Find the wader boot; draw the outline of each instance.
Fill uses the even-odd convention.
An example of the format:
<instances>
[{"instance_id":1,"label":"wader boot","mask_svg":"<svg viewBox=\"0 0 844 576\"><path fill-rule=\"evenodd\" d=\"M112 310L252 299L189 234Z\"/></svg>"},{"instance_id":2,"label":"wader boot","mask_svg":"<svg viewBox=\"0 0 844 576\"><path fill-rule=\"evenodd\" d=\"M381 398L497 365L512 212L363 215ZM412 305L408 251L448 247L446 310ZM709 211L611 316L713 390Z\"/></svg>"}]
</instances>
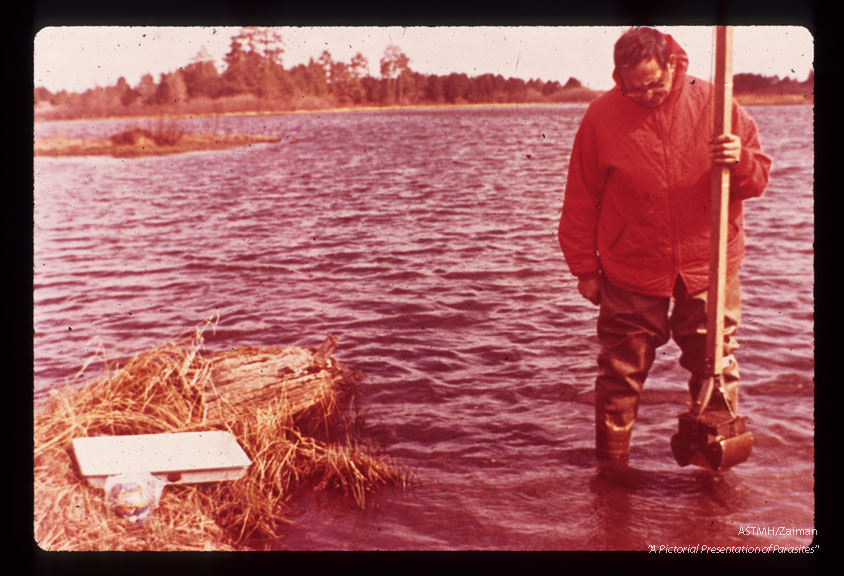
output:
<instances>
[{"instance_id":1,"label":"wader boot","mask_svg":"<svg viewBox=\"0 0 844 576\"><path fill-rule=\"evenodd\" d=\"M632 430L637 416L640 396L646 378L655 358L656 349L668 341L669 331L667 316L670 299L635 294L614 287L602 275L598 324L598 336L601 347L598 359L598 375L596 381L595 411L596 419L596 454L601 461L625 461L628 456Z\"/></svg>"}]
</instances>

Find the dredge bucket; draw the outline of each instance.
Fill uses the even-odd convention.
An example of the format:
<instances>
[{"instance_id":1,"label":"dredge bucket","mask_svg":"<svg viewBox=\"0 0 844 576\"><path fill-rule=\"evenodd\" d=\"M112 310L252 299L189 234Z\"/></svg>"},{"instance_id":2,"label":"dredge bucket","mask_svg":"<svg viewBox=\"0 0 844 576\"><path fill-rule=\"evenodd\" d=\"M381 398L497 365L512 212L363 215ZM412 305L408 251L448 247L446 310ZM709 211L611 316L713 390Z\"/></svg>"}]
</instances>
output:
<instances>
[{"instance_id":1,"label":"dredge bucket","mask_svg":"<svg viewBox=\"0 0 844 576\"><path fill-rule=\"evenodd\" d=\"M753 434L746 430L746 416L733 416L730 412L721 410L695 415L692 411L679 416L679 431L671 439L671 448L675 459L680 466L697 465L714 471L723 470L746 461L751 454L753 443Z\"/></svg>"}]
</instances>

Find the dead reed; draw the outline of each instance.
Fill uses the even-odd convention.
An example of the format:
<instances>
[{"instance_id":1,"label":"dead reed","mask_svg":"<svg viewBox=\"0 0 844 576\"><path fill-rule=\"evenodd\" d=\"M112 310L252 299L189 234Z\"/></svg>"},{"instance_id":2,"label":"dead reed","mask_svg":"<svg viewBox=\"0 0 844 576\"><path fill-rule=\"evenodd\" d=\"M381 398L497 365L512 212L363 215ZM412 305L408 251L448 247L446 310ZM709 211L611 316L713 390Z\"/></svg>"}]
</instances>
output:
<instances>
[{"instance_id":1,"label":"dead reed","mask_svg":"<svg viewBox=\"0 0 844 576\"><path fill-rule=\"evenodd\" d=\"M220 355L203 355L202 327L195 333L138 355L122 366L106 364L103 376L91 382L53 392L43 406L37 406L34 418L34 538L46 550L235 550L267 547L282 534L290 499L301 490L339 490L364 508L367 496L381 485L405 485L406 475L362 444L353 429L353 417L341 407L354 386L356 376L329 355L336 340L329 339L320 350L282 349L268 355L266 349L243 348ZM126 523L107 509L102 489L89 486L79 474L73 458L71 439L84 436L229 430L253 461L245 477L236 481L189 485L167 485L152 517L140 527ZM271 360L274 378L267 381L266 372ZM273 358L256 362L256 354Z\"/></svg>"}]
</instances>

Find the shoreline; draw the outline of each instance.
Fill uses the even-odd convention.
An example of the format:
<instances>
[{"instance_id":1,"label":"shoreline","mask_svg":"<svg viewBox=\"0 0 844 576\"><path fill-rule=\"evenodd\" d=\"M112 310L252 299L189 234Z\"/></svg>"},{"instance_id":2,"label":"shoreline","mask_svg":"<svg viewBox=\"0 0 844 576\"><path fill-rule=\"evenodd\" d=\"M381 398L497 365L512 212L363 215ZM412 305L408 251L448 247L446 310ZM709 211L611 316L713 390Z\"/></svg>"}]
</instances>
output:
<instances>
[{"instance_id":1,"label":"shoreline","mask_svg":"<svg viewBox=\"0 0 844 576\"><path fill-rule=\"evenodd\" d=\"M43 122L78 122L128 120L174 120L194 118L219 117L283 115L361 112L380 112L406 110L474 109L491 108L548 107L560 107L576 105L588 105L590 101L556 102L496 103L436 104L393 105L387 106L350 106L281 110L254 110L211 112L207 111L187 112L166 112L160 113L95 116L66 118L39 118L37 113L34 117L34 123Z\"/></svg>"},{"instance_id":2,"label":"shoreline","mask_svg":"<svg viewBox=\"0 0 844 576\"><path fill-rule=\"evenodd\" d=\"M386 106L345 106L297 109L235 110L216 112L211 111L146 113L63 118L43 118L36 112L33 119L34 123L45 122L80 122L122 120L149 120L162 119L175 120L192 118L308 114L329 114L355 112L377 112L456 109L520 108L587 106L592 100L574 100L565 102L483 103L390 105ZM786 106L815 105L813 96L798 94L759 94L748 93L735 95L733 99L743 106Z\"/></svg>"},{"instance_id":3,"label":"shoreline","mask_svg":"<svg viewBox=\"0 0 844 576\"><path fill-rule=\"evenodd\" d=\"M59 137L35 140L33 146L33 156L67 157L72 156L110 156L116 158L126 158L175 154L198 151L218 150L255 144L281 142L281 137L260 134L248 134L186 133L180 134L171 142L156 142L154 133L136 128L127 132L145 132L147 136L121 142L110 139L74 139ZM590 100L565 102L489 103L431 104L376 106L354 106L285 110L250 110L218 112L197 111L139 115L128 115L59 119L34 119L34 124L41 122L73 123L99 121L165 121L199 118L309 114L334 114L362 112L383 112L458 109L490 109L588 106ZM814 99L812 95L741 94L733 97L741 106L814 106Z\"/></svg>"},{"instance_id":4,"label":"shoreline","mask_svg":"<svg viewBox=\"0 0 844 576\"><path fill-rule=\"evenodd\" d=\"M743 93L733 96L734 100L743 106L814 106L814 94L776 94L754 93Z\"/></svg>"}]
</instances>

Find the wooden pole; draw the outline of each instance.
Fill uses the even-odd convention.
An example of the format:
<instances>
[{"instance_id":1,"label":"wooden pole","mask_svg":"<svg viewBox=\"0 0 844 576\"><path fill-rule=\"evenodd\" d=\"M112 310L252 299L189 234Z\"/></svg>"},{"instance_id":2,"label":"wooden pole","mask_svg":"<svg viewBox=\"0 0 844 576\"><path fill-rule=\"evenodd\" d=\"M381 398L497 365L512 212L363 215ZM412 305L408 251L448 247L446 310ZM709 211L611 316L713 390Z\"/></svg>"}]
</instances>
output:
<instances>
[{"instance_id":1,"label":"wooden pole","mask_svg":"<svg viewBox=\"0 0 844 576\"><path fill-rule=\"evenodd\" d=\"M725 298L727 231L730 184L730 168L713 164L712 171L710 273L707 314L707 372L717 380L721 375L723 368L724 307ZM716 49L714 83L714 137L731 132L732 99L732 26L716 26Z\"/></svg>"}]
</instances>

